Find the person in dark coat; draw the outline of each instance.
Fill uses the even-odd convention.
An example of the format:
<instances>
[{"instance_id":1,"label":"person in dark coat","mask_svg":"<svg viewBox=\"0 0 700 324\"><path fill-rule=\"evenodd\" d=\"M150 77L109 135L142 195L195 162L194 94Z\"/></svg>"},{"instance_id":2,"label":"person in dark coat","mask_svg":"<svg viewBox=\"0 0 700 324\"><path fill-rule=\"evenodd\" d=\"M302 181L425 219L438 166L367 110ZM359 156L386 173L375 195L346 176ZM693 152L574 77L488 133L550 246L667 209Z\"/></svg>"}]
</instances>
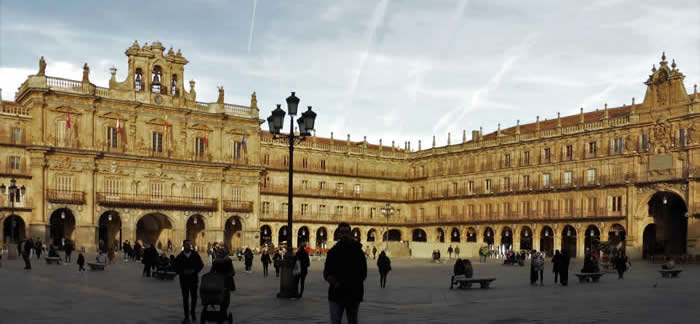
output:
<instances>
[{"instance_id":1,"label":"person in dark coat","mask_svg":"<svg viewBox=\"0 0 700 324\"><path fill-rule=\"evenodd\" d=\"M24 241L22 247L22 256L25 263L25 270L31 270L31 262L30 257L31 251L34 247L34 243L31 238Z\"/></svg>"},{"instance_id":2,"label":"person in dark coat","mask_svg":"<svg viewBox=\"0 0 700 324\"><path fill-rule=\"evenodd\" d=\"M279 277L282 258L281 254L280 254L279 250L276 250L275 253L272 258L274 267L276 272L276 277Z\"/></svg>"},{"instance_id":3,"label":"person in dark coat","mask_svg":"<svg viewBox=\"0 0 700 324\"><path fill-rule=\"evenodd\" d=\"M81 271L85 271L84 265L85 263L85 259L82 253L79 253L77 260L77 262L76 262L79 267L78 271L81 272Z\"/></svg>"},{"instance_id":4,"label":"person in dark coat","mask_svg":"<svg viewBox=\"0 0 700 324\"><path fill-rule=\"evenodd\" d=\"M568 252L569 251L563 250L561 254L560 260L558 268L559 273L560 277L560 282L563 286L567 286L568 284L568 273L569 269L570 259Z\"/></svg>"},{"instance_id":5,"label":"person in dark coat","mask_svg":"<svg viewBox=\"0 0 700 324\"><path fill-rule=\"evenodd\" d=\"M536 265L536 260L535 262L536 256L537 251L533 251L532 253L531 262L530 275L530 279L531 285L535 285L537 281L538 277L538 272L537 274L535 263Z\"/></svg>"},{"instance_id":6,"label":"person in dark coat","mask_svg":"<svg viewBox=\"0 0 700 324\"><path fill-rule=\"evenodd\" d=\"M464 263L462 259L458 258L453 268L453 275L455 276L464 275L465 273L465 267Z\"/></svg>"},{"instance_id":7,"label":"person in dark coat","mask_svg":"<svg viewBox=\"0 0 700 324\"><path fill-rule=\"evenodd\" d=\"M297 261L300 265L300 273L296 276L296 280L299 293L298 292L297 298L301 298L303 295L305 283L305 279L308 273L308 269L310 265L310 259L307 252L303 245L297 250L296 257L295 255Z\"/></svg>"},{"instance_id":8,"label":"person in dark coat","mask_svg":"<svg viewBox=\"0 0 700 324\"><path fill-rule=\"evenodd\" d=\"M195 313L197 300L198 276L204 265L201 258L197 252L192 249L191 241L186 239L183 243L183 250L175 259L174 265L175 271L178 275L183 299L183 308L185 316L185 321L188 322L190 318L194 321L196 321Z\"/></svg>"},{"instance_id":9,"label":"person in dark coat","mask_svg":"<svg viewBox=\"0 0 700 324\"><path fill-rule=\"evenodd\" d=\"M584 260L583 268L581 269L581 273L597 273L595 262L591 254L590 253L585 255Z\"/></svg>"},{"instance_id":10,"label":"person in dark coat","mask_svg":"<svg viewBox=\"0 0 700 324\"><path fill-rule=\"evenodd\" d=\"M35 243L35 253L37 257L37 259L40 259L41 257L42 252L43 248L42 242L38 239L37 240Z\"/></svg>"},{"instance_id":11,"label":"person in dark coat","mask_svg":"<svg viewBox=\"0 0 700 324\"><path fill-rule=\"evenodd\" d=\"M377 249L375 245L372 250L373 258L373 259L377 259L376 258Z\"/></svg>"},{"instance_id":12,"label":"person in dark coat","mask_svg":"<svg viewBox=\"0 0 700 324\"><path fill-rule=\"evenodd\" d=\"M388 273L392 268L391 267L391 262L389 258L384 251L382 251L379 256L377 263L378 270L380 274L380 288L385 288L386 286L386 281Z\"/></svg>"},{"instance_id":13,"label":"person in dark coat","mask_svg":"<svg viewBox=\"0 0 700 324\"><path fill-rule=\"evenodd\" d=\"M261 255L261 262L263 266L263 273L264 277L267 277L268 275L268 267L271 261L269 254L267 252L263 252Z\"/></svg>"},{"instance_id":14,"label":"person in dark coat","mask_svg":"<svg viewBox=\"0 0 700 324\"><path fill-rule=\"evenodd\" d=\"M556 250L554 255L552 258L554 281L555 285L558 282L559 270L561 262L561 255L559 250Z\"/></svg>"},{"instance_id":15,"label":"person in dark coat","mask_svg":"<svg viewBox=\"0 0 700 324\"><path fill-rule=\"evenodd\" d=\"M134 260L137 261L141 260L141 253L142 248L141 244L137 241L138 242L135 242L133 249Z\"/></svg>"},{"instance_id":16,"label":"person in dark coat","mask_svg":"<svg viewBox=\"0 0 700 324\"><path fill-rule=\"evenodd\" d=\"M367 268L366 259L362 250L361 244L352 238L350 225L344 222L339 224L337 231L341 239L328 251L324 267L323 275L325 280L329 283L328 295L330 310L331 324L340 324L343 316L344 311L347 315L347 323L352 324L356 324L358 321L359 303L362 302L364 293L364 281L367 275Z\"/></svg>"},{"instance_id":17,"label":"person in dark coat","mask_svg":"<svg viewBox=\"0 0 700 324\"><path fill-rule=\"evenodd\" d=\"M64 247L65 257L65 261L66 263L70 263L71 261L71 255L74 249L73 242L70 240L66 240Z\"/></svg>"},{"instance_id":18,"label":"person in dark coat","mask_svg":"<svg viewBox=\"0 0 700 324\"><path fill-rule=\"evenodd\" d=\"M144 263L143 276L150 277L151 275L151 270L153 266L157 264L158 258L158 253L156 249L153 244L149 244L144 250L144 254L142 260L143 265Z\"/></svg>"},{"instance_id":19,"label":"person in dark coat","mask_svg":"<svg viewBox=\"0 0 700 324\"><path fill-rule=\"evenodd\" d=\"M244 251L244 256L245 262L244 260L245 266L245 271L249 273L251 272L253 259L254 257L252 250L250 248L246 248L245 253Z\"/></svg>"},{"instance_id":20,"label":"person in dark coat","mask_svg":"<svg viewBox=\"0 0 700 324\"><path fill-rule=\"evenodd\" d=\"M50 244L48 252L48 257L59 257L59 255L56 250L55 246L52 244Z\"/></svg>"},{"instance_id":21,"label":"person in dark coat","mask_svg":"<svg viewBox=\"0 0 700 324\"><path fill-rule=\"evenodd\" d=\"M226 277L225 282L225 288L228 289L229 293L225 295L224 300L222 304L222 309L227 309L230 303L230 292L235 290L235 286L234 279L235 273L232 260L228 256L224 249L217 249L215 252L215 259L213 260L210 272L223 274Z\"/></svg>"},{"instance_id":22,"label":"person in dark coat","mask_svg":"<svg viewBox=\"0 0 700 324\"><path fill-rule=\"evenodd\" d=\"M614 261L616 269L618 273L618 279L623 279L624 273L627 269L627 265L630 264L631 267L631 263L628 258L624 253L620 253L615 259L615 261Z\"/></svg>"}]
</instances>

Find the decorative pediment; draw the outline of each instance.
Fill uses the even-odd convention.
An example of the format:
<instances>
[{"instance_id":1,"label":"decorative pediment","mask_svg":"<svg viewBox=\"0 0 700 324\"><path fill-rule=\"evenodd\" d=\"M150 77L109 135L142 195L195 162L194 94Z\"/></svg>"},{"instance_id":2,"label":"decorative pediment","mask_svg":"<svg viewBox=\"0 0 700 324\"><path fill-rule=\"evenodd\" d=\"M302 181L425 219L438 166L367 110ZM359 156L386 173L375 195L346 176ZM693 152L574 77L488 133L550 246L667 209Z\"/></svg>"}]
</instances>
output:
<instances>
[{"instance_id":1,"label":"decorative pediment","mask_svg":"<svg viewBox=\"0 0 700 324\"><path fill-rule=\"evenodd\" d=\"M125 117L118 113L113 112L109 112L99 116L102 118L108 119L112 119L117 120L115 119L125 120Z\"/></svg>"},{"instance_id":2,"label":"decorative pediment","mask_svg":"<svg viewBox=\"0 0 700 324\"><path fill-rule=\"evenodd\" d=\"M194 130L210 132L213 130L211 128L203 124L195 124L191 126L190 125L189 129Z\"/></svg>"},{"instance_id":3,"label":"decorative pediment","mask_svg":"<svg viewBox=\"0 0 700 324\"><path fill-rule=\"evenodd\" d=\"M650 75L645 83L648 86L644 101L644 105L657 106L666 106L686 102L689 100L683 81L685 77L677 68L675 60L669 65L664 52L658 66L658 70L654 64L651 70L652 74Z\"/></svg>"},{"instance_id":4,"label":"decorative pediment","mask_svg":"<svg viewBox=\"0 0 700 324\"><path fill-rule=\"evenodd\" d=\"M146 124L157 125L163 125L165 124L165 120L160 118L156 118L146 121Z\"/></svg>"},{"instance_id":5,"label":"decorative pediment","mask_svg":"<svg viewBox=\"0 0 700 324\"><path fill-rule=\"evenodd\" d=\"M69 111L71 115L81 115L82 113L80 110L74 107L64 106L60 106L55 108L49 109L49 110L53 112L65 114Z\"/></svg>"}]
</instances>

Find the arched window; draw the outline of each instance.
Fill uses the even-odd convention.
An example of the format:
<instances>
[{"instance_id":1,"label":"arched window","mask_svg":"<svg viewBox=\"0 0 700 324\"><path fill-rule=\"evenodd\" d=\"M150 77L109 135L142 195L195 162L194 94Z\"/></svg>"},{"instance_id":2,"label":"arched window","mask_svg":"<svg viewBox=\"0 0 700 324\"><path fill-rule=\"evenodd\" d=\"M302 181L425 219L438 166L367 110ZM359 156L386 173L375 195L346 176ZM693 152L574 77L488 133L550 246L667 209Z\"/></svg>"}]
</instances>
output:
<instances>
[{"instance_id":1,"label":"arched window","mask_svg":"<svg viewBox=\"0 0 700 324\"><path fill-rule=\"evenodd\" d=\"M143 90L142 71L140 68L137 68L135 72L134 85L135 92L136 91L141 91Z\"/></svg>"},{"instance_id":2,"label":"arched window","mask_svg":"<svg viewBox=\"0 0 700 324\"><path fill-rule=\"evenodd\" d=\"M172 96L176 96L178 95L177 80L177 75L175 74L173 74L171 80L171 94Z\"/></svg>"},{"instance_id":3,"label":"arched window","mask_svg":"<svg viewBox=\"0 0 700 324\"><path fill-rule=\"evenodd\" d=\"M157 65L153 67L152 75L151 92L154 93L160 93L161 91L161 83L160 81L162 77L162 72L161 67Z\"/></svg>"}]
</instances>

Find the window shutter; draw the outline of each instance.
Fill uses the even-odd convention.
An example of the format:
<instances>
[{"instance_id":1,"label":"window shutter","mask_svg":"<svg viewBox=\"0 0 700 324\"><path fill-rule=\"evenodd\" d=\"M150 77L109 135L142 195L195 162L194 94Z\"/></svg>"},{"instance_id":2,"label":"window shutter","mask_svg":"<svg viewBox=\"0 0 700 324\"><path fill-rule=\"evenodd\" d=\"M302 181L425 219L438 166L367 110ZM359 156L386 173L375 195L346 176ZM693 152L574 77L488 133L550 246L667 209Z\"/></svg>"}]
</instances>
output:
<instances>
[{"instance_id":1,"label":"window shutter","mask_svg":"<svg viewBox=\"0 0 700 324\"><path fill-rule=\"evenodd\" d=\"M609 140L609 148L608 146L609 151L609 155L613 155L614 151L614 138L613 138Z\"/></svg>"}]
</instances>

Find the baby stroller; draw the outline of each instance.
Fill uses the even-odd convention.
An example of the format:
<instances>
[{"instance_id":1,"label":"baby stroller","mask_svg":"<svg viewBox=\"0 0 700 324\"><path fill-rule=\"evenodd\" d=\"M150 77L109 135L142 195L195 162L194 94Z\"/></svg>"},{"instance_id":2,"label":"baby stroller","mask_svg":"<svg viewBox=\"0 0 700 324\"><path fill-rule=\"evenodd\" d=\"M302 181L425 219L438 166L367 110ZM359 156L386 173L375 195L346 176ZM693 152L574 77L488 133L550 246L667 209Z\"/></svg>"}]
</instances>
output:
<instances>
[{"instance_id":1,"label":"baby stroller","mask_svg":"<svg viewBox=\"0 0 700 324\"><path fill-rule=\"evenodd\" d=\"M225 285L226 276L220 273L207 273L202 276L200 286L200 293L202 305L202 310L200 318L202 324L206 323L208 321L214 321L220 324L226 321L233 324L232 313L228 312L228 305L230 301L230 292Z\"/></svg>"}]
</instances>

